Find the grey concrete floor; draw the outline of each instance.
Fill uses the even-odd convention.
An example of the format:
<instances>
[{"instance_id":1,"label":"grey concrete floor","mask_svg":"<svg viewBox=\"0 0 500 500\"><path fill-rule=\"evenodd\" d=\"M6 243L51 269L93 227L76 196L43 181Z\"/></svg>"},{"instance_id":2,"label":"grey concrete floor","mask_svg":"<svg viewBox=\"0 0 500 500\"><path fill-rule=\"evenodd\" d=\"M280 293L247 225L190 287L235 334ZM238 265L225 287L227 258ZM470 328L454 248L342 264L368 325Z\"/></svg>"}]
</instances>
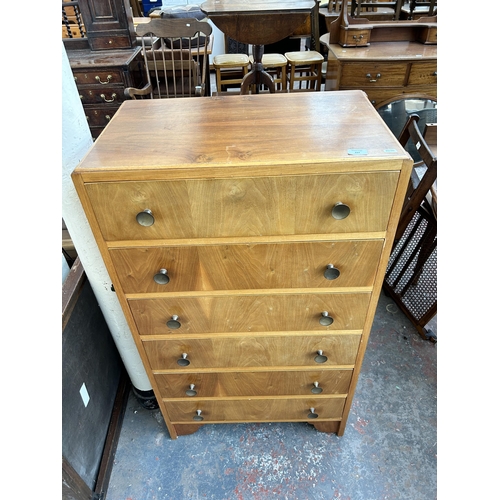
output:
<instances>
[{"instance_id":1,"label":"grey concrete floor","mask_svg":"<svg viewBox=\"0 0 500 500\"><path fill-rule=\"evenodd\" d=\"M113 465L106 500L210 499L215 500L318 500L322 499L365 500L399 499L412 500L431 500L437 498L437 345L422 339L410 322L388 296L381 295L345 433L342 437L319 432L306 423L240 424L204 425L197 433L171 440L159 410L146 410L130 395ZM430 323L437 335L437 318Z\"/></svg>"}]
</instances>

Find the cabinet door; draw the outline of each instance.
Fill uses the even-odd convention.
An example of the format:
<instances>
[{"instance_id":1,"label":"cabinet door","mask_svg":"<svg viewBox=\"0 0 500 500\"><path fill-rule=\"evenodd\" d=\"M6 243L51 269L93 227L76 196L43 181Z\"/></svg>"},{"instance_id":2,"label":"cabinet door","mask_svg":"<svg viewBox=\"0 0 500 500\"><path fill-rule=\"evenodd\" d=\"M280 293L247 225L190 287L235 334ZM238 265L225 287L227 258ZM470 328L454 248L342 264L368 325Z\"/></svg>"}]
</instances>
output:
<instances>
[{"instance_id":1,"label":"cabinet door","mask_svg":"<svg viewBox=\"0 0 500 500\"><path fill-rule=\"evenodd\" d=\"M129 19L124 0L109 0L105 1L97 0L79 0L79 5L81 9L84 22L90 47L93 50L104 50L130 48L134 45L135 41L134 32L131 15ZM125 2L128 6L130 2Z\"/></svg>"}]
</instances>

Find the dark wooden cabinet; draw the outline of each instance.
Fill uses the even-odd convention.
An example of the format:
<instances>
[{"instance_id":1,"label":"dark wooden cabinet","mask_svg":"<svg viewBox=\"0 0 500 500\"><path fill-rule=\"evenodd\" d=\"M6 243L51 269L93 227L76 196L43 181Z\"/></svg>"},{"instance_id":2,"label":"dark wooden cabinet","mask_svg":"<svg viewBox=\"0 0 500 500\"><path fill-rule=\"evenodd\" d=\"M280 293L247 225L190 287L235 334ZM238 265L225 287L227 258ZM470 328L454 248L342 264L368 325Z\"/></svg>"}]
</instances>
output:
<instances>
[{"instance_id":1,"label":"dark wooden cabinet","mask_svg":"<svg viewBox=\"0 0 500 500\"><path fill-rule=\"evenodd\" d=\"M110 51L74 50L68 52L68 56L80 97L93 139L97 138L124 100L124 91L127 86L140 86L141 80L138 58L140 47Z\"/></svg>"},{"instance_id":2,"label":"dark wooden cabinet","mask_svg":"<svg viewBox=\"0 0 500 500\"><path fill-rule=\"evenodd\" d=\"M79 3L85 24L88 41L91 50L110 50L128 48L132 48L135 44L135 33L133 28L132 13L129 1L119 0L109 0L105 2L98 0L80 0Z\"/></svg>"},{"instance_id":3,"label":"dark wooden cabinet","mask_svg":"<svg viewBox=\"0 0 500 500\"><path fill-rule=\"evenodd\" d=\"M139 87L143 85L138 59L140 48L136 46L136 37L132 19L132 11L129 0L80 0L76 2L70 2L71 8L80 11L84 37L63 39L80 97L93 139L96 139L116 112L125 98L124 91L126 87ZM63 1L63 22L64 18L65 5Z\"/></svg>"}]
</instances>

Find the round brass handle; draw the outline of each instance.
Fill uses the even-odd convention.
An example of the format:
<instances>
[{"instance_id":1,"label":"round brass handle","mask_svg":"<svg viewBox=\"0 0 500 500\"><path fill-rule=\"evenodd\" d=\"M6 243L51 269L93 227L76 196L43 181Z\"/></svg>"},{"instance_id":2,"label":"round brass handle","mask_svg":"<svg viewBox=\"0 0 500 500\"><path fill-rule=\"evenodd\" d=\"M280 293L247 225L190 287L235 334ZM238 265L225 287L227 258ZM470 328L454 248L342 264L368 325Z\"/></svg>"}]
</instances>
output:
<instances>
[{"instance_id":1,"label":"round brass handle","mask_svg":"<svg viewBox=\"0 0 500 500\"><path fill-rule=\"evenodd\" d=\"M102 82L99 76L95 76L95 80L99 82L101 84L105 85L109 83L110 83L111 79L112 79L112 75L107 75L107 81Z\"/></svg>"},{"instance_id":2,"label":"round brass handle","mask_svg":"<svg viewBox=\"0 0 500 500\"><path fill-rule=\"evenodd\" d=\"M201 416L202 410L197 409L199 410L196 410L196 414L193 418L193 420L198 421L202 421L205 419Z\"/></svg>"},{"instance_id":3,"label":"round brass handle","mask_svg":"<svg viewBox=\"0 0 500 500\"><path fill-rule=\"evenodd\" d=\"M173 315L170 320L168 320L166 324L168 328L173 329L177 329L181 327L181 323L177 320L180 318L176 315Z\"/></svg>"},{"instance_id":4,"label":"round brass handle","mask_svg":"<svg viewBox=\"0 0 500 500\"><path fill-rule=\"evenodd\" d=\"M317 381L313 383L313 389L312 387L311 392L315 394L319 394L323 392L323 390L320 386L319 388L319 381L318 383Z\"/></svg>"},{"instance_id":5,"label":"round brass handle","mask_svg":"<svg viewBox=\"0 0 500 500\"><path fill-rule=\"evenodd\" d=\"M190 397L193 397L197 395L197 391L194 390L195 385L194 384L190 384L189 388L190 389L186 390L186 395Z\"/></svg>"},{"instance_id":6,"label":"round brass handle","mask_svg":"<svg viewBox=\"0 0 500 500\"><path fill-rule=\"evenodd\" d=\"M328 359L327 357L323 355L323 351L322 350L318 350L317 352L317 356L315 356L314 361L317 363L325 363Z\"/></svg>"},{"instance_id":7,"label":"round brass handle","mask_svg":"<svg viewBox=\"0 0 500 500\"><path fill-rule=\"evenodd\" d=\"M100 94L100 96L105 102L109 103L114 102L114 101L117 96L116 92L111 95L111 99L107 99L105 95L104 94Z\"/></svg>"},{"instance_id":8,"label":"round brass handle","mask_svg":"<svg viewBox=\"0 0 500 500\"><path fill-rule=\"evenodd\" d=\"M328 280L333 280L337 279L340 275L340 270L336 268L333 264L328 264L324 273L324 277Z\"/></svg>"},{"instance_id":9,"label":"round brass handle","mask_svg":"<svg viewBox=\"0 0 500 500\"><path fill-rule=\"evenodd\" d=\"M177 360L177 364L181 366L187 366L191 363L190 362L187 358L187 353L183 353L181 358Z\"/></svg>"},{"instance_id":10,"label":"round brass handle","mask_svg":"<svg viewBox=\"0 0 500 500\"><path fill-rule=\"evenodd\" d=\"M319 320L319 323L323 326L327 326L331 325L334 321L334 318L328 315L330 314L326 311L323 311Z\"/></svg>"},{"instance_id":11,"label":"round brass handle","mask_svg":"<svg viewBox=\"0 0 500 500\"><path fill-rule=\"evenodd\" d=\"M154 280L157 284L161 285L165 285L169 283L170 279L167 273L168 273L167 269L160 269L154 276Z\"/></svg>"},{"instance_id":12,"label":"round brass handle","mask_svg":"<svg viewBox=\"0 0 500 500\"><path fill-rule=\"evenodd\" d=\"M341 220L347 218L350 214L350 207L342 202L337 202L333 207L331 213L333 218L339 220Z\"/></svg>"},{"instance_id":13,"label":"round brass handle","mask_svg":"<svg viewBox=\"0 0 500 500\"><path fill-rule=\"evenodd\" d=\"M136 221L142 226L148 227L154 224L155 220L155 219L150 209L144 209L144 210L136 215Z\"/></svg>"},{"instance_id":14,"label":"round brass handle","mask_svg":"<svg viewBox=\"0 0 500 500\"><path fill-rule=\"evenodd\" d=\"M375 78L372 78L372 76L369 72L366 76L371 83L377 82L380 77L381 79L381 74L379 73L376 74Z\"/></svg>"},{"instance_id":15,"label":"round brass handle","mask_svg":"<svg viewBox=\"0 0 500 500\"><path fill-rule=\"evenodd\" d=\"M313 419L319 418L317 417L320 416L316 413L315 412L315 408L311 408L309 409L310 413L308 414L308 418Z\"/></svg>"}]
</instances>

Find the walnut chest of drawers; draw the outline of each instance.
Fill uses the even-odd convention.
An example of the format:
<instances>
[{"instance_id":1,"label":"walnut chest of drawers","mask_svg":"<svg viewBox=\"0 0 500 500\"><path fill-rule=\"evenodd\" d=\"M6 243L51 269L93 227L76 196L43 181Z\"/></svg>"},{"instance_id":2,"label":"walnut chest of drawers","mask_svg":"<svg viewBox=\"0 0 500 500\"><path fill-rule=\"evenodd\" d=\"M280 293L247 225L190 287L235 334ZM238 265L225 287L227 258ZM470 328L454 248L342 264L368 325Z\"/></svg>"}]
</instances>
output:
<instances>
[{"instance_id":1,"label":"walnut chest of drawers","mask_svg":"<svg viewBox=\"0 0 500 500\"><path fill-rule=\"evenodd\" d=\"M325 432L343 434L361 367L412 163L361 90L340 92L273 94L204 98L125 101L72 176L172 438L197 431L200 425L242 422L306 422Z\"/></svg>"},{"instance_id":2,"label":"walnut chest of drawers","mask_svg":"<svg viewBox=\"0 0 500 500\"><path fill-rule=\"evenodd\" d=\"M406 94L417 94L437 98L437 45L427 45L417 42L406 41L388 42L376 42L366 47L355 47L345 48L338 44L328 44L329 33L321 37L322 43L328 47L327 73L325 86L326 90L343 90L360 89L366 92L373 105L377 107L387 101Z\"/></svg>"}]
</instances>

